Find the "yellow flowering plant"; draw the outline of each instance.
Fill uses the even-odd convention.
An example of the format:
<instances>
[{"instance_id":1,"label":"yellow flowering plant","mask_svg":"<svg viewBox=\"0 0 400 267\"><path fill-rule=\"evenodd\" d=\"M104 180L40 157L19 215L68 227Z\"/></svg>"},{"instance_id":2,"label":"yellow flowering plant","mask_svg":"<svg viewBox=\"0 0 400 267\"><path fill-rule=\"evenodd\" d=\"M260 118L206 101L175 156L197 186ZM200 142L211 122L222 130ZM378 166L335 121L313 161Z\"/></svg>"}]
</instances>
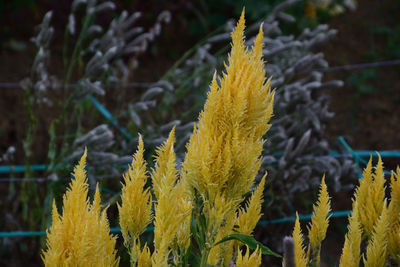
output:
<instances>
[{"instance_id":1,"label":"yellow flowering plant","mask_svg":"<svg viewBox=\"0 0 400 267\"><path fill-rule=\"evenodd\" d=\"M258 262L262 253L277 255L250 236L261 216L262 193L265 181L264 177L247 202L242 205L246 195L254 184L254 179L261 164L262 138L270 126L268 122L272 114L273 93L270 89L270 80L265 81L264 63L262 57L263 34L261 28L252 48L247 48L244 43L244 11L232 35L232 48L226 68L226 72L219 78L216 73L211 84L206 103L187 146L187 152L180 174L177 169L173 146L175 141L173 128L168 138L156 152L155 166L150 175L154 200L154 250L147 260L154 266L179 265L186 265L190 262L196 262L201 266L213 265L228 266L237 259L242 266L247 262ZM127 190L123 191L120 209L120 221L123 232L138 228L138 221L127 219L126 215L138 218L145 208L150 213L150 208L145 200L141 206L124 203L129 200L123 194L137 194L136 198L142 198L147 191L141 186L139 191L132 193ZM133 265L142 265L137 256L141 253L140 242L136 231L123 236L136 236L137 241L125 242L131 252L131 261ZM142 162L138 164L137 159L143 160L143 145L140 138L138 151L132 165L133 173L139 173L134 166L143 166ZM240 250L244 242L249 248L243 258ZM124 188L128 188L129 184L140 178L139 176L126 181ZM257 250L250 255L249 249Z\"/></svg>"},{"instance_id":2,"label":"yellow flowering plant","mask_svg":"<svg viewBox=\"0 0 400 267\"><path fill-rule=\"evenodd\" d=\"M220 76L215 73L205 105L187 146L187 151L181 170L178 171L174 149L175 137L175 128L171 131L168 138L156 151L154 168L149 171L143 156L144 144L140 135L137 151L127 172L123 176L121 202L118 206L120 226L125 245L129 251L131 266L229 266L233 263L237 266L260 266L262 253L281 257L253 238L252 233L261 216L265 178L255 187L255 179L262 161L263 138L270 126L268 123L272 115L274 92L270 89L271 79L265 80L264 60L262 60L263 32L261 27L252 47L246 47L244 35L245 23L244 10L232 34L232 48L225 66L226 71ZM119 264L114 248L116 239L108 234L109 230L105 210L100 214L100 197L97 190L94 202L90 207L87 198L87 184L83 169L86 153L77 168L78 176L64 198L64 212L61 220L55 208L53 212L53 224L48 232L48 247L42 254L46 266L113 266ZM153 244L144 243L140 236L150 224L154 225L154 237ZM70 251L77 251L76 246L86 239L79 239L80 235L92 235L83 250L88 253L76 256ZM66 247L59 248L54 239L65 236L64 240L69 239ZM109 263L98 263L95 259L100 251L109 254L100 256ZM65 220L71 228L62 227ZM99 248L93 244L97 242L103 246ZM99 224L98 228L88 227ZM74 186L79 181L79 187ZM75 198L80 198L78 204ZM97 231L103 234L99 237Z\"/></svg>"},{"instance_id":3,"label":"yellow flowering plant","mask_svg":"<svg viewBox=\"0 0 400 267\"><path fill-rule=\"evenodd\" d=\"M86 174L85 170L86 150L78 165L75 167L73 175L75 179L71 181L70 185L63 198L63 203L62 216L58 212L54 201L53 203L52 220L52 225L47 232L47 248L42 254L42 258L45 266L51 267L58 266L80 266L84 267L91 266L118 266L119 262L115 249L116 237L111 235L106 214L106 209L101 212L101 201L98 186L93 201L91 205L88 198L88 187Z\"/></svg>"},{"instance_id":4,"label":"yellow flowering plant","mask_svg":"<svg viewBox=\"0 0 400 267\"><path fill-rule=\"evenodd\" d=\"M124 243L129 253L131 266L260 266L262 254L281 257L256 240L252 235L255 227L262 215L261 210L266 175L255 186L255 179L262 161L263 137L270 127L268 123L271 117L274 94L270 87L271 79L265 80L264 62L262 58L263 34L261 27L252 47L246 47L244 36L244 10L232 34L232 48L225 66L226 70L222 75L214 75L203 111L199 114L199 120L187 145L187 151L181 170L177 167L174 149L175 137L174 127L166 140L156 151L154 167L149 171L144 156L144 143L141 136L131 165L123 176L121 202L118 206L120 226ZM88 185L85 169L86 151L75 168L72 180L63 198L62 214L53 202L52 226L47 230L47 246L41 255L45 266L119 266L119 260L115 247L117 238L111 235L106 213L107 209L101 209L100 193L97 186L92 203L88 197ZM400 263L400 167L392 176L390 182L390 199L385 196L385 178L381 157L374 169L370 160L355 191L353 205L339 266L358 266L362 260L364 266L386 266ZM283 266L320 266L321 245L327 232L331 207L327 186L323 177L307 236L303 235L298 214L292 236L285 239L285 251L292 258L284 257ZM144 242L143 233L149 225L154 225L154 238L152 244Z\"/></svg>"},{"instance_id":5,"label":"yellow flowering plant","mask_svg":"<svg viewBox=\"0 0 400 267\"><path fill-rule=\"evenodd\" d=\"M371 158L363 173L363 178L359 180L359 185L356 189L354 194L352 211L349 217L348 232L346 234L339 265L345 267L359 267L362 260L364 266L371 266L378 267L400 265L400 223L399 219L400 215L400 168L397 166L397 171L392 173L390 181L390 198L385 197L385 180L382 160L378 154L378 162L373 172L372 162ZM328 226L330 203L325 183L323 178L317 205L314 206L314 212L308 234L309 242L308 246L305 246L303 236L301 230L298 215L296 220L292 236L293 238L294 262L296 267L319 266L320 260L321 242L325 237ZM292 262L289 258L285 262Z\"/></svg>"}]
</instances>

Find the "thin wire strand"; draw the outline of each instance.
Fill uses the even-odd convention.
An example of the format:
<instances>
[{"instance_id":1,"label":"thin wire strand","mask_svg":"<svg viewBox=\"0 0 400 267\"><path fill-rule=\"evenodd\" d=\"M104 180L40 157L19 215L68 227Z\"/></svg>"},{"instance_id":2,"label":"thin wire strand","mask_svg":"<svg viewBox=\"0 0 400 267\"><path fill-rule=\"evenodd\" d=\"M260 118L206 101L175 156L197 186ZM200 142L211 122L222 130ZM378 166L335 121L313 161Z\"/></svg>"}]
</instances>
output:
<instances>
[{"instance_id":1,"label":"thin wire strand","mask_svg":"<svg viewBox=\"0 0 400 267\"><path fill-rule=\"evenodd\" d=\"M125 88L146 88L157 85L157 82L152 83L146 82L142 82L144 83L128 83L128 84L124 86L121 84L111 85L107 85L107 88L115 89L124 87ZM13 82L4 82L0 83L0 88L8 89L15 88L23 88L22 84L17 82L11 83ZM65 88L71 89L75 88L78 84L73 83L75 84L59 85L55 85L51 86L52 89L56 89Z\"/></svg>"},{"instance_id":2,"label":"thin wire strand","mask_svg":"<svg viewBox=\"0 0 400 267\"><path fill-rule=\"evenodd\" d=\"M330 67L318 69L319 70L325 72L341 71L345 70L349 70L367 68L380 67L396 65L400 65L400 59L398 59L394 60L382 61L378 62L364 63L349 65L340 66Z\"/></svg>"},{"instance_id":3,"label":"thin wire strand","mask_svg":"<svg viewBox=\"0 0 400 267\"><path fill-rule=\"evenodd\" d=\"M375 158L379 154L383 158L400 158L400 150L371 151L367 150L352 150L351 149L352 153L346 154L339 154L336 150L332 150L329 155L325 155L312 157L307 157L307 160L312 159L317 159L329 157L342 158L348 158L357 157L363 163L367 163L361 158L369 157L371 156ZM25 172L26 166L24 165L10 165L8 166L0 166L0 173L20 173ZM38 179L42 180L44 179L51 180L45 177L31 178L17 178L9 177L1 178L0 176L0 181L6 181L6 179L17 181L27 179ZM36 171L46 171L47 165L40 164L38 165L31 165L29 169ZM120 166L123 168L127 168L129 166L126 164Z\"/></svg>"}]
</instances>

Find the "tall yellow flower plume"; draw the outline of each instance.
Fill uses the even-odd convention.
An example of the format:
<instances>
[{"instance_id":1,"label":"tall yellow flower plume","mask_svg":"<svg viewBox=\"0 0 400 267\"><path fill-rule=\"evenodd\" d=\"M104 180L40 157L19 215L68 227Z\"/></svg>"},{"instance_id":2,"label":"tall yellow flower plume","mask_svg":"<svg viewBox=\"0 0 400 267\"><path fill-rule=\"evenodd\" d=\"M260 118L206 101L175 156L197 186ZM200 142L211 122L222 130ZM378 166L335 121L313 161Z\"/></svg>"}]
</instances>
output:
<instances>
[{"instance_id":1,"label":"tall yellow flower plume","mask_svg":"<svg viewBox=\"0 0 400 267\"><path fill-rule=\"evenodd\" d=\"M328 215L330 211L330 200L325 182L325 176L324 176L321 183L318 200L316 204L313 209L314 211L311 220L311 226L309 229L309 238L312 251L311 257L318 267L320 261L320 257L321 243L325 238L327 230L329 223L329 219Z\"/></svg>"},{"instance_id":2,"label":"tall yellow flower plume","mask_svg":"<svg viewBox=\"0 0 400 267\"><path fill-rule=\"evenodd\" d=\"M175 141L175 125L169 135L168 139L159 147L157 149L155 158L156 160L155 168L152 173L153 190L155 195L158 200L160 191L165 190L171 190L178 178L177 174L178 174L176 167L176 156L173 148Z\"/></svg>"},{"instance_id":3,"label":"tall yellow flower plume","mask_svg":"<svg viewBox=\"0 0 400 267\"><path fill-rule=\"evenodd\" d=\"M294 241L294 247L295 261L296 267L306 267L308 262L304 248L304 241L303 236L301 232L300 224L298 215L296 212L296 219L294 228L292 236Z\"/></svg>"},{"instance_id":4,"label":"tall yellow flower plume","mask_svg":"<svg viewBox=\"0 0 400 267\"><path fill-rule=\"evenodd\" d=\"M207 200L213 201L217 196L222 194L229 199L242 199L242 195L248 191L253 183L261 163L261 156L263 142L262 137L270 127L268 123L272 114L273 93L270 89L270 80L265 81L264 61L262 59L263 33L261 28L254 42L254 46L251 50L245 47L243 35L245 24L244 11L235 29L232 33L232 49L226 66L226 72L219 78L215 73L204 109L199 117L199 121L196 127L187 147L187 153L182 167L182 175L185 182Z\"/></svg>"},{"instance_id":5,"label":"tall yellow flower plume","mask_svg":"<svg viewBox=\"0 0 400 267\"><path fill-rule=\"evenodd\" d=\"M167 266L168 259L177 234L181 230L180 226L186 222L185 220L191 213L192 205L186 203L183 197L182 187L176 184L178 179L173 146L175 138L173 129L169 135L168 139L157 149L156 166L152 174L154 192L157 197L157 201L155 207L154 234L154 244L155 250L152 256L152 262L153 266Z\"/></svg>"},{"instance_id":6,"label":"tall yellow flower plume","mask_svg":"<svg viewBox=\"0 0 400 267\"><path fill-rule=\"evenodd\" d=\"M121 231L124 239L124 243L131 252L131 258L135 263L138 256L139 251L136 250L137 246L135 245L139 237L145 230L152 220L152 211L151 213L152 200L151 193L149 188L145 189L145 186L148 178L147 176L146 163L143 158L144 147L142 137L139 135L139 142L137 151L134 156L133 161L128 170L123 176L125 184L122 184L122 192L121 196L122 202L121 207L118 203L118 207L120 218Z\"/></svg>"},{"instance_id":7,"label":"tall yellow flower plume","mask_svg":"<svg viewBox=\"0 0 400 267\"><path fill-rule=\"evenodd\" d=\"M106 210L101 211L100 202L100 194L97 186L94 199L91 206L88 197L88 187L85 169L86 150L77 166L75 167L73 175L75 179L71 181L68 189L63 198L63 214L59 216L55 203L53 203L52 226L47 231L47 248L43 253L42 258L45 266L118 266L120 260L116 256L115 243L116 245L116 238L109 234L109 226L106 214Z\"/></svg>"},{"instance_id":8,"label":"tall yellow flower plume","mask_svg":"<svg viewBox=\"0 0 400 267\"><path fill-rule=\"evenodd\" d=\"M227 222L237 210L238 206L244 199L244 194L248 192L253 184L262 161L261 154L263 146L263 136L270 127L268 123L272 115L273 93L270 89L271 81L265 79L264 61L262 60L263 34L261 26L252 48L247 48L244 42L244 32L245 24L244 10L232 34L232 46L225 72L220 76L214 75L203 111L199 114L199 120L188 143L186 156L182 166L181 177L182 181L192 193L193 200L203 206L202 212L198 216L204 216L206 223L202 228L206 245L202 250L201 266L205 266L206 262L213 263L222 261L226 262L233 253L233 242L228 242L212 249L214 243L225 235L232 233L232 229L227 228ZM248 232L257 218L251 218L247 225L242 221L244 229ZM220 254L224 253L223 260Z\"/></svg>"},{"instance_id":9,"label":"tall yellow flower plume","mask_svg":"<svg viewBox=\"0 0 400 267\"><path fill-rule=\"evenodd\" d=\"M374 225L377 221L382 211L382 204L385 197L385 181L383 169L383 164L380 156L374 173L372 171L372 159L370 159L368 164L363 173L363 178L360 182L359 186L356 190L355 197L355 201L357 201L359 220L363 228L364 233L369 238L372 234Z\"/></svg>"}]
</instances>

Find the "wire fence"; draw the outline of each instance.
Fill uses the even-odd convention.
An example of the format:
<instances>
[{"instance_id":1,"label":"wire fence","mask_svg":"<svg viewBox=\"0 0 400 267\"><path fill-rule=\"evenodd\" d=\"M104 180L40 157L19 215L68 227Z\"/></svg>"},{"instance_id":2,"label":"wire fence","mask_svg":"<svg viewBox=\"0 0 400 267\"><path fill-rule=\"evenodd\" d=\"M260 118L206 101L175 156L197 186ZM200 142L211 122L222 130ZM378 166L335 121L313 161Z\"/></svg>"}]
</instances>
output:
<instances>
[{"instance_id":1,"label":"wire fence","mask_svg":"<svg viewBox=\"0 0 400 267\"><path fill-rule=\"evenodd\" d=\"M327 72L340 71L344 71L358 69L368 68L381 67L397 65L400 65L400 59L396 59L392 60L375 62L346 65L342 66L328 67L319 69L320 71Z\"/></svg>"},{"instance_id":2,"label":"wire fence","mask_svg":"<svg viewBox=\"0 0 400 267\"><path fill-rule=\"evenodd\" d=\"M349 153L347 154L340 153L336 150L332 150L329 155L323 156L315 156L310 159L318 159L326 157L331 156L338 158L352 158L355 160L359 178L362 176L359 164L361 163L365 165L368 163L364 158L371 157L377 157L379 153L379 155L384 158L400 158L400 150L386 150L382 151L360 150L353 150L345 141L343 137L339 137L339 141L345 146ZM54 180L50 177L0 177L0 182L21 182L25 181L40 182L44 182ZM24 173L28 167L24 165L4 165L0 167L0 173ZM30 165L29 169L33 171L46 171L49 165L43 164L38 164L36 165ZM123 165L119 165L120 168L124 169L128 168L128 163ZM391 171L385 171L385 174L391 174ZM61 180L69 180L69 177L65 177ZM274 163L273 161L268 163Z\"/></svg>"},{"instance_id":3,"label":"wire fence","mask_svg":"<svg viewBox=\"0 0 400 267\"><path fill-rule=\"evenodd\" d=\"M330 154L336 157L353 157L357 164L366 163L363 158L368 157L377 157L379 155L384 158L391 157L400 158L400 150L380 151L356 150L352 150L350 146L345 141L343 137L338 138L350 153L348 154L341 154L336 151L331 151ZM32 237L38 237L46 235L46 231L10 231L8 232L0 232L0 238ZM292 222L296 220L296 216L291 216L270 220L263 220L257 223L258 226L266 226L272 224L280 224ZM332 218L341 218L346 217L352 212L349 210L343 210L341 211L337 211L331 212L329 216ZM19 165L17 166L0 166L0 172L12 171L14 167L20 172L25 171L25 165ZM45 170L47 166L43 164L30 166L33 170ZM0 182L5 180L12 181L23 181L30 178L1 178ZM311 220L312 214L305 215L299 214L299 220ZM100 190L114 195L120 194L101 186ZM32 181L45 181L49 179L42 177L31 178ZM120 233L122 229L118 228L110 228L110 233ZM149 227L146 231L152 231L153 227ZM386 174L390 174L390 172L385 172Z\"/></svg>"},{"instance_id":4,"label":"wire fence","mask_svg":"<svg viewBox=\"0 0 400 267\"><path fill-rule=\"evenodd\" d=\"M391 60L363 63L344 65L342 66L337 66L321 68L317 69L319 71L327 72L340 71L344 71L358 69L369 68L384 67L389 66L400 65L400 59L395 59ZM147 88L150 86L154 85L154 83L148 83L145 82L141 83L129 83L125 85L119 84L109 85L108 87L115 89L123 87L126 88ZM5 89L22 88L21 83L15 82L0 82L0 88ZM52 86L52 89L67 88L75 88L79 84L65 84L63 85L56 85Z\"/></svg>"},{"instance_id":5,"label":"wire fence","mask_svg":"<svg viewBox=\"0 0 400 267\"><path fill-rule=\"evenodd\" d=\"M38 237L46 235L46 231L16 231L12 232L0 232L0 238L5 238L26 237ZM278 219L272 220L265 220L257 222L257 226L264 226L272 224L280 224L285 223L292 222L296 221L296 217L292 216L293 217L286 217ZM347 210L343 211L338 211L329 213L330 218L341 218L346 217L351 214L351 211ZM312 214L305 215L299 214L299 220L311 220ZM110 233L121 233L121 228L110 228ZM147 227L145 232L150 232L154 230L154 227Z\"/></svg>"}]
</instances>

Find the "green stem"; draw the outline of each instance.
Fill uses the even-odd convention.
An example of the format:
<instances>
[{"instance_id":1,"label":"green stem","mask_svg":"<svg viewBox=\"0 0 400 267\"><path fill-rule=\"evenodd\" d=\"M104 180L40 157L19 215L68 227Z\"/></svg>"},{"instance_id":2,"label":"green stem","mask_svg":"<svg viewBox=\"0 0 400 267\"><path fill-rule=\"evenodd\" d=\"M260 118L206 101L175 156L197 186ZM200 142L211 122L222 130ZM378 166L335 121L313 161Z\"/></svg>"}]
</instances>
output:
<instances>
[{"instance_id":1,"label":"green stem","mask_svg":"<svg viewBox=\"0 0 400 267\"><path fill-rule=\"evenodd\" d=\"M201 260L200 267L207 267L207 262L210 251L210 248L207 247L203 249L202 254Z\"/></svg>"},{"instance_id":2,"label":"green stem","mask_svg":"<svg viewBox=\"0 0 400 267\"><path fill-rule=\"evenodd\" d=\"M91 16L85 16L81 32L80 33L72 54L70 64L69 64L64 84L66 85L69 83L72 73L72 71L75 65L78 55L78 54L81 50L82 44L87 32L87 31L93 20L93 15L89 15Z\"/></svg>"}]
</instances>

